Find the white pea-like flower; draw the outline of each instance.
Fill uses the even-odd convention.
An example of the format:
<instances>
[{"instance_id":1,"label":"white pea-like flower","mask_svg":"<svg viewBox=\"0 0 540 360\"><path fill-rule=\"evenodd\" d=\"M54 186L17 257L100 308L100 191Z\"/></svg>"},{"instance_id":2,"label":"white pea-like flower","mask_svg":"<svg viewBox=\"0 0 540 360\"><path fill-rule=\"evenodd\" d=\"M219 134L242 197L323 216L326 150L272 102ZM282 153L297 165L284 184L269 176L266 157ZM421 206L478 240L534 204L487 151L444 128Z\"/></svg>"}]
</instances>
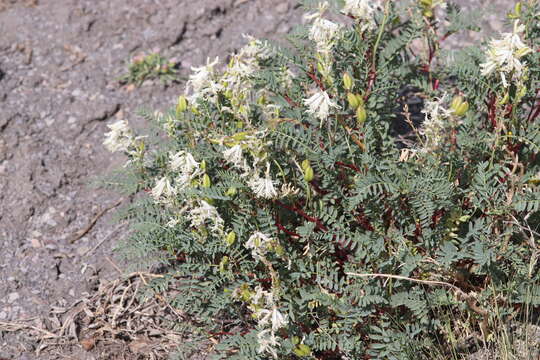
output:
<instances>
[{"instance_id":1,"label":"white pea-like flower","mask_svg":"<svg viewBox=\"0 0 540 360\"><path fill-rule=\"evenodd\" d=\"M171 156L169 163L171 170L175 171L179 171L185 174L193 174L199 170L199 163L196 161L191 153L183 151L180 151L175 154Z\"/></svg>"},{"instance_id":2,"label":"white pea-like flower","mask_svg":"<svg viewBox=\"0 0 540 360\"><path fill-rule=\"evenodd\" d=\"M372 3L372 0L345 0L345 4L341 12L347 15L353 16L360 22L360 26L362 31L375 29L376 25L374 21L374 9L370 3Z\"/></svg>"},{"instance_id":3,"label":"white pea-like flower","mask_svg":"<svg viewBox=\"0 0 540 360\"><path fill-rule=\"evenodd\" d=\"M340 29L339 25L329 20L319 17L314 20L309 33L309 38L315 42L317 47L317 51L321 53L329 53L334 43L334 41Z\"/></svg>"},{"instance_id":4,"label":"white pea-like flower","mask_svg":"<svg viewBox=\"0 0 540 360\"><path fill-rule=\"evenodd\" d=\"M487 52L487 57L486 62L481 64L481 72L483 76L488 76L498 71L504 87L509 87L508 81L519 82L526 68L526 64L521 62L520 58L532 52L531 48L524 44L520 37L520 33L525 32L525 26L519 24L519 20L515 20L512 33L504 33L501 40L491 40L490 47ZM506 78L511 75L511 79Z\"/></svg>"},{"instance_id":5,"label":"white pea-like flower","mask_svg":"<svg viewBox=\"0 0 540 360\"><path fill-rule=\"evenodd\" d=\"M153 198L157 201L164 195L164 196L169 197L175 194L175 190L174 188L167 177L162 177L161 179L157 180L156 185L152 188L151 193Z\"/></svg>"},{"instance_id":6,"label":"white pea-like flower","mask_svg":"<svg viewBox=\"0 0 540 360\"><path fill-rule=\"evenodd\" d=\"M277 359L277 353L275 348L280 346L279 342L278 342L274 332L270 329L265 329L260 331L257 335L258 342L259 344L258 353L270 353L273 357L273 358Z\"/></svg>"},{"instance_id":7,"label":"white pea-like flower","mask_svg":"<svg viewBox=\"0 0 540 360\"><path fill-rule=\"evenodd\" d=\"M190 210L188 217L190 219L192 227L198 228L205 225L208 220L212 224L210 229L214 235L219 236L223 235L224 230L224 221L220 215L215 207L209 204L203 200L199 200L199 204L195 207Z\"/></svg>"},{"instance_id":8,"label":"white pea-like flower","mask_svg":"<svg viewBox=\"0 0 540 360\"><path fill-rule=\"evenodd\" d=\"M235 166L239 168L244 168L244 159L241 145L237 144L230 148L223 151L223 155L226 161L231 163Z\"/></svg>"},{"instance_id":9,"label":"white pea-like flower","mask_svg":"<svg viewBox=\"0 0 540 360\"><path fill-rule=\"evenodd\" d=\"M304 99L304 104L309 108L306 111L322 121L328 117L330 110L330 108L334 108L338 109L339 107L336 103L332 101L326 91L318 91L308 99Z\"/></svg>"},{"instance_id":10,"label":"white pea-like flower","mask_svg":"<svg viewBox=\"0 0 540 360\"><path fill-rule=\"evenodd\" d=\"M266 172L265 177L261 177L257 174L253 174L254 177L247 183L251 189L255 194L258 197L269 199L278 197L278 193L274 186L274 182L270 176L269 171L270 167L267 162L267 168Z\"/></svg>"},{"instance_id":11,"label":"white pea-like flower","mask_svg":"<svg viewBox=\"0 0 540 360\"><path fill-rule=\"evenodd\" d=\"M103 143L108 150L112 152L123 151L127 152L129 147L131 146L134 140L131 130L128 125L127 121L121 120L107 126L111 130L105 134L105 139Z\"/></svg>"},{"instance_id":12,"label":"white pea-like flower","mask_svg":"<svg viewBox=\"0 0 540 360\"><path fill-rule=\"evenodd\" d=\"M273 241L271 237L261 232L256 232L251 235L247 242L245 243L245 247L252 250L252 254L255 259L260 259L266 252L269 244Z\"/></svg>"},{"instance_id":13,"label":"white pea-like flower","mask_svg":"<svg viewBox=\"0 0 540 360\"><path fill-rule=\"evenodd\" d=\"M198 67L193 67L190 69L194 72L190 76L186 86L187 89L191 89L194 93L193 97L190 97L190 102L193 102L194 98L207 93L216 93L221 89L221 85L220 85L213 80L214 74L214 68L220 60L217 56L212 63L209 58L206 65Z\"/></svg>"},{"instance_id":14,"label":"white pea-like flower","mask_svg":"<svg viewBox=\"0 0 540 360\"><path fill-rule=\"evenodd\" d=\"M439 99L435 99L431 101L425 101L424 108L422 111L426 116L425 120L420 131L425 137L424 150L432 150L438 148L444 141L447 135L447 130L451 124L450 122L452 111L443 107L444 97Z\"/></svg>"}]
</instances>

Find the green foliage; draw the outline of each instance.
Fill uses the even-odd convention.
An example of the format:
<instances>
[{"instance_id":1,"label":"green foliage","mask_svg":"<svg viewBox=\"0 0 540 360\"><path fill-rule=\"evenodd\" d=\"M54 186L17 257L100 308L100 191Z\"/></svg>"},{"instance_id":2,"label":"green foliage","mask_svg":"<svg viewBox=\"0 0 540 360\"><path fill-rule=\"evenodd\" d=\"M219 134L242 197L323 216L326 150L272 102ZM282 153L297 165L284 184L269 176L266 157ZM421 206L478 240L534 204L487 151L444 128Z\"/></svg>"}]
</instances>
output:
<instances>
[{"instance_id":1,"label":"green foliage","mask_svg":"<svg viewBox=\"0 0 540 360\"><path fill-rule=\"evenodd\" d=\"M120 77L120 82L128 84L134 84L140 87L146 80L153 79L159 79L161 82L166 83L172 82L177 80L175 65L177 64L173 61L168 60L159 53L151 53L147 55L139 55L134 57L128 67L128 73Z\"/></svg>"},{"instance_id":2,"label":"green foliage","mask_svg":"<svg viewBox=\"0 0 540 360\"><path fill-rule=\"evenodd\" d=\"M429 357L434 343L446 349L471 328L492 340L494 313L510 318L523 306L539 307L538 230L540 223L540 163L537 158L540 141L540 109L537 100L540 60L537 50L513 54L524 69L486 71L491 55L480 48L442 51L438 1L385 2L368 17L347 8L354 21L344 18L338 29L323 21L325 8L314 10L313 27L294 31L289 48L251 39L220 73L213 61L198 69L187 83L188 92L168 114L146 114L163 129L167 137L139 138L138 152L126 151L130 157L127 190L139 194L140 201L125 215L134 223L134 233L126 245L131 258L143 258L164 264L168 277L155 280L154 289L175 288L172 305L192 316L194 329L216 342L212 356L216 359L405 359ZM514 32L528 47L539 42L538 7L528 2L519 13L526 30ZM447 7L448 33L474 28L474 19L462 15L454 5ZM399 120L408 128L412 144L406 147L389 133ZM415 109L400 96L408 84L422 105ZM365 106L365 121L358 121L357 109L351 107L349 92L362 99L354 107ZM107 136L121 143L133 137L113 130ZM457 105L465 104L459 112L450 110L453 96ZM331 9L340 10L346 2L334 1ZM413 40L421 38L426 47L420 50ZM422 119L411 127L415 116Z\"/></svg>"}]
</instances>

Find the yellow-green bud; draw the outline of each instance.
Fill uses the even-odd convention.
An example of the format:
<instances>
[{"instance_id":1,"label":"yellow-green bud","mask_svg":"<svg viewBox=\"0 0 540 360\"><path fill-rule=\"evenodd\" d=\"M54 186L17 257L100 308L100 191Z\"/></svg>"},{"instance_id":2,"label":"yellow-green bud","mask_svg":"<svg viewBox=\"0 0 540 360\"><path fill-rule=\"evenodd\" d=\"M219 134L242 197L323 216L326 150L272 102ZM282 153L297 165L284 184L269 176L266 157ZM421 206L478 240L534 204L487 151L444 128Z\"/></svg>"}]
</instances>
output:
<instances>
[{"instance_id":1,"label":"yellow-green bud","mask_svg":"<svg viewBox=\"0 0 540 360\"><path fill-rule=\"evenodd\" d=\"M468 111L469 107L468 101L464 101L463 97L459 96L457 96L453 98L453 99L450 107L453 111L456 116L462 116Z\"/></svg>"},{"instance_id":2,"label":"yellow-green bud","mask_svg":"<svg viewBox=\"0 0 540 360\"><path fill-rule=\"evenodd\" d=\"M204 174L202 182L202 186L205 188L209 188L211 185L211 180L208 174Z\"/></svg>"},{"instance_id":3,"label":"yellow-green bud","mask_svg":"<svg viewBox=\"0 0 540 360\"><path fill-rule=\"evenodd\" d=\"M509 94L507 91L505 95L499 102L499 105L503 105L507 103L509 99Z\"/></svg>"},{"instance_id":4,"label":"yellow-green bud","mask_svg":"<svg viewBox=\"0 0 540 360\"><path fill-rule=\"evenodd\" d=\"M359 106L356 112L357 124L359 128L362 127L365 122L367 118L367 113L364 106Z\"/></svg>"},{"instance_id":5,"label":"yellow-green bud","mask_svg":"<svg viewBox=\"0 0 540 360\"><path fill-rule=\"evenodd\" d=\"M237 189L235 187L231 187L226 191L225 195L230 196L231 196L231 197L236 195L237 193Z\"/></svg>"},{"instance_id":6,"label":"yellow-green bud","mask_svg":"<svg viewBox=\"0 0 540 360\"><path fill-rule=\"evenodd\" d=\"M465 101L459 106L455 112L455 114L459 117L465 115L469 108L469 103Z\"/></svg>"},{"instance_id":7,"label":"yellow-green bud","mask_svg":"<svg viewBox=\"0 0 540 360\"><path fill-rule=\"evenodd\" d=\"M295 350L293 350L295 354L296 355L300 357L307 357L311 355L311 351L310 347L304 344L298 344L298 346L293 349Z\"/></svg>"},{"instance_id":8,"label":"yellow-green bud","mask_svg":"<svg viewBox=\"0 0 540 360\"><path fill-rule=\"evenodd\" d=\"M463 97L459 96L455 96L452 100L452 101L450 106L451 110L456 111L459 106L463 103Z\"/></svg>"},{"instance_id":9,"label":"yellow-green bud","mask_svg":"<svg viewBox=\"0 0 540 360\"><path fill-rule=\"evenodd\" d=\"M245 139L247 135L247 132L241 132L234 134L232 137L234 140L241 141Z\"/></svg>"},{"instance_id":10,"label":"yellow-green bud","mask_svg":"<svg viewBox=\"0 0 540 360\"><path fill-rule=\"evenodd\" d=\"M177 117L179 117L181 113L185 112L187 110L188 106L187 99L183 96L179 96L176 108L176 113Z\"/></svg>"},{"instance_id":11,"label":"yellow-green bud","mask_svg":"<svg viewBox=\"0 0 540 360\"><path fill-rule=\"evenodd\" d=\"M230 231L227 235L225 240L226 242L229 246L233 245L236 239L236 235L234 231Z\"/></svg>"},{"instance_id":12,"label":"yellow-green bud","mask_svg":"<svg viewBox=\"0 0 540 360\"><path fill-rule=\"evenodd\" d=\"M228 256L224 256L221 261L219 265L219 269L221 273L225 272L227 264L228 264L229 260Z\"/></svg>"},{"instance_id":13,"label":"yellow-green bud","mask_svg":"<svg viewBox=\"0 0 540 360\"><path fill-rule=\"evenodd\" d=\"M305 169L304 170L304 180L308 182L312 181L314 177L314 172L310 165Z\"/></svg>"},{"instance_id":14,"label":"yellow-green bud","mask_svg":"<svg viewBox=\"0 0 540 360\"><path fill-rule=\"evenodd\" d=\"M520 17L521 13L522 4L523 3L519 2L517 3L516 4L514 10L516 16L519 17Z\"/></svg>"},{"instance_id":15,"label":"yellow-green bud","mask_svg":"<svg viewBox=\"0 0 540 360\"><path fill-rule=\"evenodd\" d=\"M343 80L344 86L346 90L351 90L353 86L353 80L349 74L347 73L346 72L343 76Z\"/></svg>"},{"instance_id":16,"label":"yellow-green bud","mask_svg":"<svg viewBox=\"0 0 540 360\"><path fill-rule=\"evenodd\" d=\"M304 171L309 167L310 167L310 163L308 159L304 159L306 160L302 161L301 166Z\"/></svg>"},{"instance_id":17,"label":"yellow-green bud","mask_svg":"<svg viewBox=\"0 0 540 360\"><path fill-rule=\"evenodd\" d=\"M300 343L300 338L297 336L293 336L291 339L292 344L296 345Z\"/></svg>"},{"instance_id":18,"label":"yellow-green bud","mask_svg":"<svg viewBox=\"0 0 540 360\"><path fill-rule=\"evenodd\" d=\"M274 249L275 253L279 256L283 256L285 252L283 247L279 244L274 247Z\"/></svg>"},{"instance_id":19,"label":"yellow-green bud","mask_svg":"<svg viewBox=\"0 0 540 360\"><path fill-rule=\"evenodd\" d=\"M348 101L351 108L353 109L357 109L360 105L361 104L358 98L355 94L351 93L348 93L347 96Z\"/></svg>"},{"instance_id":20,"label":"yellow-green bud","mask_svg":"<svg viewBox=\"0 0 540 360\"><path fill-rule=\"evenodd\" d=\"M205 160L202 160L200 164L200 167L204 172L206 169L207 164Z\"/></svg>"}]
</instances>

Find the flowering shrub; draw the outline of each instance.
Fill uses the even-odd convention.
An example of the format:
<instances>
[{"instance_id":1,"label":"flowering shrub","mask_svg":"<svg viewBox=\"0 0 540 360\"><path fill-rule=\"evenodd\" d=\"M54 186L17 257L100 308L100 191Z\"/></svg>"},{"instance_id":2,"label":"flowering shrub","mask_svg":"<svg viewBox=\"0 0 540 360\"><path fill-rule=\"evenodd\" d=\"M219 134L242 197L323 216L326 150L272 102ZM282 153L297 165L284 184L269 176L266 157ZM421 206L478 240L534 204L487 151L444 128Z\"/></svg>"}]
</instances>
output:
<instances>
[{"instance_id":1,"label":"flowering shrub","mask_svg":"<svg viewBox=\"0 0 540 360\"><path fill-rule=\"evenodd\" d=\"M473 29L457 6L441 1L387 1L348 0L319 2L306 17L309 26L290 35L290 46L284 47L251 38L221 72L218 58L194 70L175 108L165 114L147 115L161 126L167 138L135 137L125 123L113 124L105 142L109 149L127 152L136 189L147 192L128 215L138 225L128 244L131 255L146 257L157 253L159 261L168 265L168 277L153 284L158 288L174 287L180 292L171 302L191 316L194 323L193 339L213 339L213 357L232 359L379 359L436 358L435 348L450 351L460 339L472 335L488 343L496 338L498 321L518 318L522 310L540 306L538 248L540 161L537 155L540 147L539 58L536 46L540 34L538 5L533 1L519 3L511 14L514 30L487 44L446 52L440 44L459 29Z\"/></svg>"}]
</instances>

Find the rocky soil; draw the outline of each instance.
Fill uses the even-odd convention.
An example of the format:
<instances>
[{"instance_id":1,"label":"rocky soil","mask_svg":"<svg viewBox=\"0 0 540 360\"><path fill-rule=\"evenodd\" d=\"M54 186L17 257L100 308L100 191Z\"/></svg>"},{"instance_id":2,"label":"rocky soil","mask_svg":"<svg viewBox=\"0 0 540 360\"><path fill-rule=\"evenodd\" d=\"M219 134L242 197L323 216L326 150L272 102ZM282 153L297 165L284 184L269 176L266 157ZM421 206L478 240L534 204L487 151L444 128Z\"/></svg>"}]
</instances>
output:
<instances>
[{"instance_id":1,"label":"rocky soil","mask_svg":"<svg viewBox=\"0 0 540 360\"><path fill-rule=\"evenodd\" d=\"M158 51L166 57L178 59L180 76L188 74L190 67L204 63L208 57L225 56L245 43L242 34L279 39L301 20L301 11L294 0L42 0L0 0L0 245L3 253L0 259L0 324L35 319L47 315L53 306L65 306L95 292L100 282L117 278L124 265L114 258L113 247L126 232L126 225L111 222L111 211L98 218L94 227L88 227L99 213L118 203L121 196L89 185L95 178L119 166L123 160L121 156L108 153L101 144L108 125L119 119L128 119L135 127L145 127L144 121L135 114L137 109L167 110L182 91L181 83L166 86L158 82L145 82L141 88L120 85L118 78L127 71L127 62L136 54ZM36 343L20 332L0 332L0 359L35 359ZM491 31L500 30L501 11L514 1L461 0L468 7L484 6L491 11L486 23ZM121 357L101 355L97 351L81 352L79 346L65 352L46 355L50 358L132 358L128 350ZM80 229L89 229L88 233L73 242Z\"/></svg>"}]
</instances>

